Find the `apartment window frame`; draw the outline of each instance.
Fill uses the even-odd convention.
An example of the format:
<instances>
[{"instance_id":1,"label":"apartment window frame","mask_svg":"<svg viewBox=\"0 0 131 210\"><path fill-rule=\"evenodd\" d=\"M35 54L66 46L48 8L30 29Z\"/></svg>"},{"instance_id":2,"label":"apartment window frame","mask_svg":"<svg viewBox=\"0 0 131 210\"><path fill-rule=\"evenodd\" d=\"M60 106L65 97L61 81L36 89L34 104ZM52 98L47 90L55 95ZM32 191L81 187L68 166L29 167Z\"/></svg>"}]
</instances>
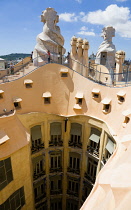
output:
<instances>
[{"instance_id":1,"label":"apartment window frame","mask_svg":"<svg viewBox=\"0 0 131 210\"><path fill-rule=\"evenodd\" d=\"M34 191L35 203L36 203L43 199L46 195L46 188L45 179L41 181L36 183L34 186Z\"/></svg>"},{"instance_id":2,"label":"apartment window frame","mask_svg":"<svg viewBox=\"0 0 131 210\"><path fill-rule=\"evenodd\" d=\"M52 172L61 171L62 169L62 152L51 152L50 155L50 172Z\"/></svg>"},{"instance_id":3,"label":"apartment window frame","mask_svg":"<svg viewBox=\"0 0 131 210\"><path fill-rule=\"evenodd\" d=\"M63 146L62 133L62 123L60 122L54 122L50 123L50 137L49 146Z\"/></svg>"},{"instance_id":4,"label":"apartment window frame","mask_svg":"<svg viewBox=\"0 0 131 210\"><path fill-rule=\"evenodd\" d=\"M90 181L91 180L94 184L96 177L97 169L98 165L98 161L93 158L92 158L88 156L87 171L87 175Z\"/></svg>"},{"instance_id":5,"label":"apartment window frame","mask_svg":"<svg viewBox=\"0 0 131 210\"><path fill-rule=\"evenodd\" d=\"M80 174L80 162L81 158L80 154L76 153L69 153L69 161L68 172L79 174Z\"/></svg>"},{"instance_id":6,"label":"apartment window frame","mask_svg":"<svg viewBox=\"0 0 131 210\"><path fill-rule=\"evenodd\" d=\"M70 137L69 146L77 147L82 148L82 125L79 123L71 123Z\"/></svg>"},{"instance_id":7,"label":"apartment window frame","mask_svg":"<svg viewBox=\"0 0 131 210\"><path fill-rule=\"evenodd\" d=\"M78 197L79 195L79 188L80 190L79 186L80 182L79 184L79 179L77 179L72 177L68 177L68 185L67 194L74 195L72 196Z\"/></svg>"},{"instance_id":8,"label":"apartment window frame","mask_svg":"<svg viewBox=\"0 0 131 210\"><path fill-rule=\"evenodd\" d=\"M31 147L32 153L38 152L38 151L43 149L44 147L44 143L42 139L42 134L41 125L36 125L32 127L30 133L31 131Z\"/></svg>"},{"instance_id":9,"label":"apartment window frame","mask_svg":"<svg viewBox=\"0 0 131 210\"><path fill-rule=\"evenodd\" d=\"M0 205L1 208L2 206L2 210L12 209L14 210L21 209L21 206L22 208L25 204L25 198L24 187L22 187L20 188L13 193L2 205Z\"/></svg>"},{"instance_id":10,"label":"apartment window frame","mask_svg":"<svg viewBox=\"0 0 131 210\"><path fill-rule=\"evenodd\" d=\"M11 159L10 157L6 159L0 161L0 173L1 177L0 184L0 190L4 189L12 180L13 182L13 173L12 168Z\"/></svg>"}]
</instances>

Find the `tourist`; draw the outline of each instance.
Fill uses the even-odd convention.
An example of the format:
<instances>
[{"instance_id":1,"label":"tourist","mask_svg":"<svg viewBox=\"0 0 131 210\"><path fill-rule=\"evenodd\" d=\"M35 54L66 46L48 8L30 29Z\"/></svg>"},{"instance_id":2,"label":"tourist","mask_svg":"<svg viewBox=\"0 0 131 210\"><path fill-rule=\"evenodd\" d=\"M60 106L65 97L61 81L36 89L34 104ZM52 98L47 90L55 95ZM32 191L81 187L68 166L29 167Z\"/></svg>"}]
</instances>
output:
<instances>
[{"instance_id":1,"label":"tourist","mask_svg":"<svg viewBox=\"0 0 131 210\"><path fill-rule=\"evenodd\" d=\"M33 52L32 50L31 54L30 58L31 56L31 60L33 63Z\"/></svg>"},{"instance_id":2,"label":"tourist","mask_svg":"<svg viewBox=\"0 0 131 210\"><path fill-rule=\"evenodd\" d=\"M49 50L47 51L48 57L48 63L50 63L50 51Z\"/></svg>"},{"instance_id":3,"label":"tourist","mask_svg":"<svg viewBox=\"0 0 131 210\"><path fill-rule=\"evenodd\" d=\"M10 65L10 73L13 74L14 74L14 66L12 62Z\"/></svg>"}]
</instances>

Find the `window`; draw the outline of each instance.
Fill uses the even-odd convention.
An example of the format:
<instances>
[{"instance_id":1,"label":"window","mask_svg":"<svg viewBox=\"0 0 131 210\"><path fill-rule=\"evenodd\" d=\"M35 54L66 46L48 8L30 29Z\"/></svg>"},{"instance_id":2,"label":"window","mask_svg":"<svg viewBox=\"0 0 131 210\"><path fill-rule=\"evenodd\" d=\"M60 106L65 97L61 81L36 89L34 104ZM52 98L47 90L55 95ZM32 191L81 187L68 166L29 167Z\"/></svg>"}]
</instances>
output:
<instances>
[{"instance_id":1,"label":"window","mask_svg":"<svg viewBox=\"0 0 131 210\"><path fill-rule=\"evenodd\" d=\"M61 72L61 77L68 77L68 74L63 72L62 74Z\"/></svg>"},{"instance_id":2,"label":"window","mask_svg":"<svg viewBox=\"0 0 131 210\"><path fill-rule=\"evenodd\" d=\"M81 149L82 145L81 141L82 131L82 125L77 123L73 123L71 124L71 128L70 137L69 146L80 147Z\"/></svg>"},{"instance_id":3,"label":"window","mask_svg":"<svg viewBox=\"0 0 131 210\"><path fill-rule=\"evenodd\" d=\"M82 105L82 98L80 98L77 100L77 104Z\"/></svg>"},{"instance_id":4,"label":"window","mask_svg":"<svg viewBox=\"0 0 131 210\"><path fill-rule=\"evenodd\" d=\"M61 77L68 77L68 69L61 69L60 71Z\"/></svg>"},{"instance_id":5,"label":"window","mask_svg":"<svg viewBox=\"0 0 131 210\"><path fill-rule=\"evenodd\" d=\"M3 95L4 91L2 90L0 90L0 99L4 98L3 97Z\"/></svg>"},{"instance_id":6,"label":"window","mask_svg":"<svg viewBox=\"0 0 131 210\"><path fill-rule=\"evenodd\" d=\"M125 98L122 96L118 96L118 101L122 103L123 102L125 101Z\"/></svg>"},{"instance_id":7,"label":"window","mask_svg":"<svg viewBox=\"0 0 131 210\"><path fill-rule=\"evenodd\" d=\"M98 156L99 155L99 151L100 139L101 131L100 131L96 128L91 128L91 130L89 140L89 145L87 147L87 151L94 155Z\"/></svg>"},{"instance_id":8,"label":"window","mask_svg":"<svg viewBox=\"0 0 131 210\"><path fill-rule=\"evenodd\" d=\"M93 89L92 92L92 97L97 99L98 97L99 99L100 94L100 90L98 89Z\"/></svg>"},{"instance_id":9,"label":"window","mask_svg":"<svg viewBox=\"0 0 131 210\"><path fill-rule=\"evenodd\" d=\"M0 161L0 190L1 190L10 183L13 179L12 168L11 164L11 160L12 159L8 158L7 159Z\"/></svg>"},{"instance_id":10,"label":"window","mask_svg":"<svg viewBox=\"0 0 131 210\"><path fill-rule=\"evenodd\" d=\"M51 177L50 178L50 191L51 195L57 194L61 194L62 192L62 180L61 176L53 176Z\"/></svg>"},{"instance_id":11,"label":"window","mask_svg":"<svg viewBox=\"0 0 131 210\"><path fill-rule=\"evenodd\" d=\"M14 192L1 206L0 204L0 209L5 210L17 210L22 208L23 205L24 207L25 202L24 187L21 187L21 188Z\"/></svg>"},{"instance_id":12,"label":"window","mask_svg":"<svg viewBox=\"0 0 131 210\"><path fill-rule=\"evenodd\" d=\"M50 172L52 172L61 171L62 169L62 157L61 153L52 153L50 156Z\"/></svg>"},{"instance_id":13,"label":"window","mask_svg":"<svg viewBox=\"0 0 131 210\"><path fill-rule=\"evenodd\" d=\"M41 200L46 196L45 191L46 186L45 185L45 181L43 180L34 185L34 192L35 198L35 202L37 202Z\"/></svg>"},{"instance_id":14,"label":"window","mask_svg":"<svg viewBox=\"0 0 131 210\"><path fill-rule=\"evenodd\" d=\"M32 88L32 83L28 83L24 85L27 87L25 88Z\"/></svg>"},{"instance_id":15,"label":"window","mask_svg":"<svg viewBox=\"0 0 131 210\"><path fill-rule=\"evenodd\" d=\"M122 103L126 100L125 99L126 92L122 90L120 90L117 94L118 99L118 103Z\"/></svg>"},{"instance_id":16,"label":"window","mask_svg":"<svg viewBox=\"0 0 131 210\"><path fill-rule=\"evenodd\" d=\"M21 107L21 106L20 102L14 102L14 105L16 109L20 109Z\"/></svg>"},{"instance_id":17,"label":"window","mask_svg":"<svg viewBox=\"0 0 131 210\"><path fill-rule=\"evenodd\" d=\"M62 200L60 199L55 199L51 200L50 204L51 202L51 206L50 210L61 210L62 208Z\"/></svg>"},{"instance_id":18,"label":"window","mask_svg":"<svg viewBox=\"0 0 131 210\"><path fill-rule=\"evenodd\" d=\"M76 179L72 177L73 178L69 178L68 181L68 188L67 193L71 195L73 195L77 197L78 197L79 193L79 180Z\"/></svg>"},{"instance_id":19,"label":"window","mask_svg":"<svg viewBox=\"0 0 131 210\"><path fill-rule=\"evenodd\" d=\"M14 101L14 106L16 109L20 109L21 107L21 103L22 99L20 98L15 98Z\"/></svg>"},{"instance_id":20,"label":"window","mask_svg":"<svg viewBox=\"0 0 131 210\"><path fill-rule=\"evenodd\" d=\"M42 142L42 138L41 127L42 126L38 125L31 128L31 133L32 147L31 146L32 153L33 153L40 150L44 148L44 143Z\"/></svg>"},{"instance_id":21,"label":"window","mask_svg":"<svg viewBox=\"0 0 131 210\"><path fill-rule=\"evenodd\" d=\"M84 97L83 94L84 93L78 92L75 97L76 99L76 104L82 105L83 97Z\"/></svg>"},{"instance_id":22,"label":"window","mask_svg":"<svg viewBox=\"0 0 131 210\"><path fill-rule=\"evenodd\" d=\"M50 139L51 137L49 144L49 146L62 146L63 144L63 142L61 138L62 130L62 128L61 123L57 122L54 122L50 124Z\"/></svg>"},{"instance_id":23,"label":"window","mask_svg":"<svg viewBox=\"0 0 131 210\"><path fill-rule=\"evenodd\" d=\"M83 186L83 195L82 198L84 202L89 195L91 191L93 186L86 181L84 181Z\"/></svg>"},{"instance_id":24,"label":"window","mask_svg":"<svg viewBox=\"0 0 131 210\"><path fill-rule=\"evenodd\" d=\"M50 98L44 98L44 103L46 104L50 104Z\"/></svg>"},{"instance_id":25,"label":"window","mask_svg":"<svg viewBox=\"0 0 131 210\"><path fill-rule=\"evenodd\" d=\"M40 177L45 174L45 172L43 162L43 156L39 156L33 159L34 174L33 178L34 176L34 179L36 179Z\"/></svg>"},{"instance_id":26,"label":"window","mask_svg":"<svg viewBox=\"0 0 131 210\"><path fill-rule=\"evenodd\" d=\"M88 158L87 174L90 181L91 180L94 184L96 176L97 166L98 162L91 158Z\"/></svg>"},{"instance_id":27,"label":"window","mask_svg":"<svg viewBox=\"0 0 131 210\"><path fill-rule=\"evenodd\" d=\"M106 98L102 100L103 106L103 111L104 113L108 113L111 109L111 103L110 105L111 101L111 100L107 98Z\"/></svg>"},{"instance_id":28,"label":"window","mask_svg":"<svg viewBox=\"0 0 131 210\"><path fill-rule=\"evenodd\" d=\"M69 162L68 172L76 173L79 174L80 172L80 155L76 153L70 153Z\"/></svg>"},{"instance_id":29,"label":"window","mask_svg":"<svg viewBox=\"0 0 131 210\"><path fill-rule=\"evenodd\" d=\"M37 210L47 210L48 209L47 206L47 202L46 201L38 203L35 207Z\"/></svg>"},{"instance_id":30,"label":"window","mask_svg":"<svg viewBox=\"0 0 131 210\"><path fill-rule=\"evenodd\" d=\"M51 102L50 103L51 93L50 92L46 92L42 94L44 95L42 96L44 99L44 104L50 104Z\"/></svg>"},{"instance_id":31,"label":"window","mask_svg":"<svg viewBox=\"0 0 131 210\"><path fill-rule=\"evenodd\" d=\"M110 138L107 138L107 143L105 149L106 149L105 152L105 156L106 162L108 160L113 153L114 152L115 144Z\"/></svg>"},{"instance_id":32,"label":"window","mask_svg":"<svg viewBox=\"0 0 131 210\"><path fill-rule=\"evenodd\" d=\"M79 209L78 206L78 201L69 199L67 201L66 210L78 210Z\"/></svg>"},{"instance_id":33,"label":"window","mask_svg":"<svg viewBox=\"0 0 131 210\"><path fill-rule=\"evenodd\" d=\"M32 88L33 82L32 80L28 79L26 80L24 80L25 87L28 88Z\"/></svg>"}]
</instances>

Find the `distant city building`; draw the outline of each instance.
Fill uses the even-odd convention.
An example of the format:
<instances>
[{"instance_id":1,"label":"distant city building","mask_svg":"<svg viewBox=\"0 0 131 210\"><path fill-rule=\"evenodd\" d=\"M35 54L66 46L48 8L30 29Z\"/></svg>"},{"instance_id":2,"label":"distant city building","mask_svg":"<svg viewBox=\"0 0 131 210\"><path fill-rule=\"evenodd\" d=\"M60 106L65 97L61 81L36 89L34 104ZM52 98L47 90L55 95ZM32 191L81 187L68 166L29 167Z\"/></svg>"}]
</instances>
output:
<instances>
[{"instance_id":1,"label":"distant city building","mask_svg":"<svg viewBox=\"0 0 131 210\"><path fill-rule=\"evenodd\" d=\"M1 58L0 59L0 70L4 70L5 68L5 60Z\"/></svg>"}]
</instances>

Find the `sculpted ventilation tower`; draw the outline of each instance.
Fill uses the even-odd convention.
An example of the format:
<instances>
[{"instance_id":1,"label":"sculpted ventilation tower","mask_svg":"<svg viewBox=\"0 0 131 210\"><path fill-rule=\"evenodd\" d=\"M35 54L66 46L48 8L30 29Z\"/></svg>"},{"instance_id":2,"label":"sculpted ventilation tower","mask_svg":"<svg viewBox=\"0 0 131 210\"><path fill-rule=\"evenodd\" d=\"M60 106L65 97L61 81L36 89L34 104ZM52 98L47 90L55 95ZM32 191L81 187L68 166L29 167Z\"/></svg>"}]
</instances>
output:
<instances>
[{"instance_id":1,"label":"sculpted ventilation tower","mask_svg":"<svg viewBox=\"0 0 131 210\"><path fill-rule=\"evenodd\" d=\"M116 51L115 46L112 42L112 37L116 36L115 35L115 29L111 26L106 26L108 27L104 27L102 31L102 35L100 36L102 36L104 40L101 44L96 55L96 58L95 63L98 64L105 65L108 69L116 67L115 66L115 55Z\"/></svg>"},{"instance_id":2,"label":"sculpted ventilation tower","mask_svg":"<svg viewBox=\"0 0 131 210\"><path fill-rule=\"evenodd\" d=\"M48 8L42 12L41 18L41 22L45 23L44 24L43 28L43 32L38 35L36 41L37 39L37 43L33 52L34 65L42 65L45 60L47 57L47 51L49 50L51 55L51 59L52 59L57 62L61 63L62 61L62 56L65 52L65 50L63 47L64 43L64 39L60 32L60 30L59 26L55 25L59 22L59 16L58 16L56 11L52 8Z\"/></svg>"},{"instance_id":3,"label":"sculpted ventilation tower","mask_svg":"<svg viewBox=\"0 0 131 210\"><path fill-rule=\"evenodd\" d=\"M76 38L74 35L71 40L71 53L70 55L72 60L71 64L71 68L78 72L79 74L80 72L83 76L87 77L88 73L88 55L89 43L85 38L84 40L80 38Z\"/></svg>"}]
</instances>

